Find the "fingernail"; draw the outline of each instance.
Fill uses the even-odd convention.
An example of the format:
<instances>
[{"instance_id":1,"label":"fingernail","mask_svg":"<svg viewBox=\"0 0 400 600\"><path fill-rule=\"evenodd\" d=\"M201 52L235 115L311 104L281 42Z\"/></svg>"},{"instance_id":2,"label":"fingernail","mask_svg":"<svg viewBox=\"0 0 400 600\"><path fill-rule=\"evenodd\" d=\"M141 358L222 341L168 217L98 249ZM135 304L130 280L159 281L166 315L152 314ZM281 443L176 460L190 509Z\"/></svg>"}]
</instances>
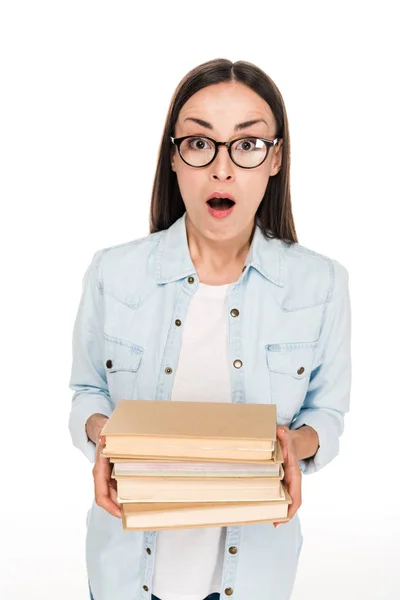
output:
<instances>
[{"instance_id":1,"label":"fingernail","mask_svg":"<svg viewBox=\"0 0 400 600\"><path fill-rule=\"evenodd\" d=\"M279 523L275 525L275 528L277 528L283 524L284 523Z\"/></svg>"}]
</instances>

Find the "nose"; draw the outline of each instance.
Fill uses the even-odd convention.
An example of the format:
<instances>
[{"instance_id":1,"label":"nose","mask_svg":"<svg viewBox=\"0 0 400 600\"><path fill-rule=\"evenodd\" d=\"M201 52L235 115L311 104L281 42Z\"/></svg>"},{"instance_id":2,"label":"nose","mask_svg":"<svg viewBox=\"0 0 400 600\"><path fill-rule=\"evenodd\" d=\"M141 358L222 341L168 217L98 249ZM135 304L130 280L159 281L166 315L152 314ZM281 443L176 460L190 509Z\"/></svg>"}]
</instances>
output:
<instances>
[{"instance_id":1,"label":"nose","mask_svg":"<svg viewBox=\"0 0 400 600\"><path fill-rule=\"evenodd\" d=\"M234 179L234 164L230 158L227 146L220 145L216 156L213 161L209 166L210 170L210 175L211 179L223 180Z\"/></svg>"}]
</instances>

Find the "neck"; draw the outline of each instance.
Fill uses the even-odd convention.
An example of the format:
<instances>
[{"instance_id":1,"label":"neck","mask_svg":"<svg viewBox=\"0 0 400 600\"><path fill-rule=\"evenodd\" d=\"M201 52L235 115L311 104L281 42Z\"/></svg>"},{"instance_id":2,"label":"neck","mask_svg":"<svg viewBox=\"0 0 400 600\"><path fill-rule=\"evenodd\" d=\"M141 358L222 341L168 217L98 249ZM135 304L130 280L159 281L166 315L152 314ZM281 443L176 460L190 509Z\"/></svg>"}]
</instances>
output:
<instances>
[{"instance_id":1,"label":"neck","mask_svg":"<svg viewBox=\"0 0 400 600\"><path fill-rule=\"evenodd\" d=\"M251 223L235 237L228 240L214 240L204 237L194 226L186 214L186 229L189 249L192 261L196 268L213 275L223 275L230 271L243 267L245 261L250 247L254 231L254 222Z\"/></svg>"}]
</instances>

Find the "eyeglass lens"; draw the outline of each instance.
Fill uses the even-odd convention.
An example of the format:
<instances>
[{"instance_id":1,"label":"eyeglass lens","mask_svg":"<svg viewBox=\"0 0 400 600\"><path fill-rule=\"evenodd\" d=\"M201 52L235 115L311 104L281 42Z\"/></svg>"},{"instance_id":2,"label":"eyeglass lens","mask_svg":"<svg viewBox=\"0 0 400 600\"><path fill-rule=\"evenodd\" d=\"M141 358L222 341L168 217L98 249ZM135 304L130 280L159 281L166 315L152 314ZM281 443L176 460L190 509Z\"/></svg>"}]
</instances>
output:
<instances>
[{"instance_id":1,"label":"eyeglass lens","mask_svg":"<svg viewBox=\"0 0 400 600\"><path fill-rule=\"evenodd\" d=\"M261 139L248 137L238 140L232 145L231 149L232 157L237 164L244 167L255 167L262 163L268 152L268 146ZM197 136L193 136L184 140L181 144L180 151L182 158L191 165L199 167L207 164L213 159L216 149L215 144L209 139Z\"/></svg>"}]
</instances>

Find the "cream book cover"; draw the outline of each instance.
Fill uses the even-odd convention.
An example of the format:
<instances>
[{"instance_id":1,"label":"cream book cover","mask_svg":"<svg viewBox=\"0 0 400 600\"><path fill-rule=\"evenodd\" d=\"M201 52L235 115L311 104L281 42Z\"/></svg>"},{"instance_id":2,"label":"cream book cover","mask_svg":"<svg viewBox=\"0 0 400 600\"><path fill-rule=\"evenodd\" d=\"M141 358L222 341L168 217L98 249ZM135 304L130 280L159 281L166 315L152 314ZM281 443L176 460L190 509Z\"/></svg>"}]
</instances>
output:
<instances>
[{"instance_id":1,"label":"cream book cover","mask_svg":"<svg viewBox=\"0 0 400 600\"><path fill-rule=\"evenodd\" d=\"M236 525L263 522L270 522L287 521L288 506L293 502L287 490L283 485L285 497L278 501L252 502L206 503L122 503L121 507L122 513L122 524L124 530L146 530L169 529Z\"/></svg>"},{"instance_id":2,"label":"cream book cover","mask_svg":"<svg viewBox=\"0 0 400 600\"><path fill-rule=\"evenodd\" d=\"M120 400L100 434L106 437L107 454L167 455L179 457L180 455L192 457L199 455L222 457L231 454L238 457L243 456L256 459L271 459L276 437L276 404L219 403L213 402L179 402L148 400Z\"/></svg>"}]
</instances>

